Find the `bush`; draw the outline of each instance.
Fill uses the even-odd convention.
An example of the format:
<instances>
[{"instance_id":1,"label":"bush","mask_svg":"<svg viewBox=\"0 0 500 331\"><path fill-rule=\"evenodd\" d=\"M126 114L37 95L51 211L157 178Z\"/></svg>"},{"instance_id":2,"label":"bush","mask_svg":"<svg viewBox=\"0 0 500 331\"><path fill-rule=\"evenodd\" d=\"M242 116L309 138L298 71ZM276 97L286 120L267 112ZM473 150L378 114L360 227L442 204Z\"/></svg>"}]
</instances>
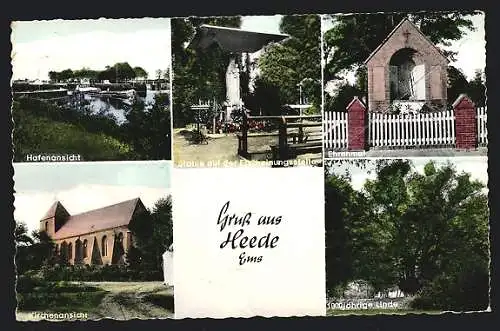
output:
<instances>
[{"instance_id":1,"label":"bush","mask_svg":"<svg viewBox=\"0 0 500 331\"><path fill-rule=\"evenodd\" d=\"M159 281L163 280L163 274L161 270L135 270L125 266L111 265L98 266L92 265L75 265L65 266L57 265L55 266L46 266L41 269L41 276L44 280L51 281Z\"/></svg>"},{"instance_id":2,"label":"bush","mask_svg":"<svg viewBox=\"0 0 500 331\"><path fill-rule=\"evenodd\" d=\"M487 309L489 301L489 274L483 270L464 270L455 277L451 277L444 275L440 275L423 287L419 295L411 302L411 307L417 309L432 309L458 311L479 311Z\"/></svg>"}]
</instances>

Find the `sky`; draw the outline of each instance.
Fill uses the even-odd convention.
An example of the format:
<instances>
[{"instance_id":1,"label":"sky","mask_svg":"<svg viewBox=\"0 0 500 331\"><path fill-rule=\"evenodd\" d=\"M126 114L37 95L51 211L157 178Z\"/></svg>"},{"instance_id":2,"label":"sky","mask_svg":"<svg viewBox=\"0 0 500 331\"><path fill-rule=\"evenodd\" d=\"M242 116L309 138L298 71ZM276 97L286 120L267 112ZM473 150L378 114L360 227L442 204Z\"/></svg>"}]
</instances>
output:
<instances>
[{"instance_id":1,"label":"sky","mask_svg":"<svg viewBox=\"0 0 500 331\"><path fill-rule=\"evenodd\" d=\"M448 47L443 47L447 50L452 50L458 53L454 62L450 62L449 64L463 70L464 73L469 80L474 77L475 71L478 69L484 69L486 66L486 45L484 23L485 18L484 14L474 16L470 16L475 28L475 31L468 31L461 40L455 41ZM333 22L326 20L322 20L322 30L325 31L329 29L333 26ZM354 80L354 75L350 74L347 78L352 84ZM441 47L443 45L437 45Z\"/></svg>"},{"instance_id":2,"label":"sky","mask_svg":"<svg viewBox=\"0 0 500 331\"><path fill-rule=\"evenodd\" d=\"M58 200L63 204L70 214L76 214L139 197L147 208L152 208L157 200L170 194L170 182L171 162L167 161L147 162L90 162L42 163L14 163L14 173L15 207L14 216L15 220L26 223L30 232L38 229L40 220L54 202Z\"/></svg>"},{"instance_id":3,"label":"sky","mask_svg":"<svg viewBox=\"0 0 500 331\"><path fill-rule=\"evenodd\" d=\"M48 70L60 71L69 68L73 70L85 67L95 70L103 70L106 65L112 65L118 62L128 62L132 67L139 66L145 69L148 73L150 78L154 77L157 69L165 70L170 67L171 48L170 43L170 20L166 18L118 19L106 19L102 18L97 20L59 20L37 21L21 21L13 22L11 36L12 50L13 79L48 79Z\"/></svg>"},{"instance_id":4,"label":"sky","mask_svg":"<svg viewBox=\"0 0 500 331\"><path fill-rule=\"evenodd\" d=\"M420 173L423 173L424 167L432 158L438 165L443 165L450 161L455 167L459 173L463 171L470 173L473 180L478 180L487 186L488 182L488 161L487 157L465 157L458 156L454 157L443 157L427 158L423 157L415 158L411 158L415 170ZM344 173L347 168L351 174L351 184L355 190L361 190L363 187L367 179L374 179L376 176L373 170L369 175L367 169L358 168L358 167L345 163L340 166L336 166L333 168L336 173Z\"/></svg>"},{"instance_id":5,"label":"sky","mask_svg":"<svg viewBox=\"0 0 500 331\"><path fill-rule=\"evenodd\" d=\"M246 30L257 32L275 34L282 34L279 30L279 26L282 16L282 15L265 16L242 16L242 22L240 28Z\"/></svg>"}]
</instances>

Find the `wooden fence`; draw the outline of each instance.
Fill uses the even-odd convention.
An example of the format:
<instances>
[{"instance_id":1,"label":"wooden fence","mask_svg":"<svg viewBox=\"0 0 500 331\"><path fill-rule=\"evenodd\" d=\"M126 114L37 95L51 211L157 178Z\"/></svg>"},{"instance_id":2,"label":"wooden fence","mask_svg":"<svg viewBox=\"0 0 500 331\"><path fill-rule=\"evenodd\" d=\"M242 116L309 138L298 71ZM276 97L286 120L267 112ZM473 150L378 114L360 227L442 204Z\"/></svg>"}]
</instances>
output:
<instances>
[{"instance_id":1,"label":"wooden fence","mask_svg":"<svg viewBox=\"0 0 500 331\"><path fill-rule=\"evenodd\" d=\"M453 146L455 143L455 130L454 115L452 110L430 113L421 113L404 115L375 113L369 113L368 121L369 129L368 140L369 146L378 147L413 147L436 146Z\"/></svg>"},{"instance_id":2,"label":"wooden fence","mask_svg":"<svg viewBox=\"0 0 500 331\"><path fill-rule=\"evenodd\" d=\"M348 124L347 126L348 112L328 112L324 111L323 127L323 131L325 146L326 150L340 150L347 149L348 139Z\"/></svg>"},{"instance_id":3,"label":"wooden fence","mask_svg":"<svg viewBox=\"0 0 500 331\"><path fill-rule=\"evenodd\" d=\"M304 129L317 127L321 128L321 121L316 121L321 119L322 115L263 116L252 116L244 115L241 127L241 134L237 135L239 141L238 146L238 154L243 157L247 158L251 158L249 151L248 144L249 138L260 138L266 136L278 138L277 144L273 144L269 146L272 152L274 160L287 160L294 157L298 154L310 152L312 153L321 152L322 146L321 131L317 140L313 138L309 139ZM263 121L276 123L278 128L277 132L261 132L249 133L249 121Z\"/></svg>"},{"instance_id":4,"label":"wooden fence","mask_svg":"<svg viewBox=\"0 0 500 331\"><path fill-rule=\"evenodd\" d=\"M439 112L410 114L405 115L377 113L368 112L367 128L368 132L367 138L369 147L382 148L425 147L454 147L456 142L455 127L455 118L453 109ZM325 111L323 117L323 131L325 150L346 150L348 146L348 112ZM486 146L488 142L487 135L487 107L478 107L476 110L478 146Z\"/></svg>"}]
</instances>

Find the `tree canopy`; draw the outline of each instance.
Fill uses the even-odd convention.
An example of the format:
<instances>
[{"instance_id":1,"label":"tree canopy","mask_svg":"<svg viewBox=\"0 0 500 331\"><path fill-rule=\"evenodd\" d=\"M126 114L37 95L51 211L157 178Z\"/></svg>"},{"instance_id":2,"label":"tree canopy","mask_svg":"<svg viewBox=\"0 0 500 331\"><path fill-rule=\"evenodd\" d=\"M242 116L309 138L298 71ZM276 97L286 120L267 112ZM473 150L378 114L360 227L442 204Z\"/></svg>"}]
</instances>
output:
<instances>
[{"instance_id":1,"label":"tree canopy","mask_svg":"<svg viewBox=\"0 0 500 331\"><path fill-rule=\"evenodd\" d=\"M261 93L265 95L265 90L275 90L281 104L298 104L301 90L303 99L307 99L319 111L321 103L321 51L320 47L321 43L321 22L318 15L289 15L283 17L280 24L280 31L291 36L283 42L278 44L273 44L268 47L258 60L260 75L256 84L255 95ZM262 100L263 107L266 103L267 97Z\"/></svg>"}]
</instances>

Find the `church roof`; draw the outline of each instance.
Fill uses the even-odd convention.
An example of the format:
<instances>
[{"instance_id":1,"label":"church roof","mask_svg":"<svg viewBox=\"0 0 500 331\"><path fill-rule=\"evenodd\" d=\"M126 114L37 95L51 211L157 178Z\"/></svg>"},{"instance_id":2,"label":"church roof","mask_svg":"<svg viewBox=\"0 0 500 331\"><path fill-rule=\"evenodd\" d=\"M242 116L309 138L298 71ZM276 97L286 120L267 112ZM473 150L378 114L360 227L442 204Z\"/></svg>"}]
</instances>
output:
<instances>
[{"instance_id":1,"label":"church roof","mask_svg":"<svg viewBox=\"0 0 500 331\"><path fill-rule=\"evenodd\" d=\"M198 28L194 37L189 46L191 48L198 48L205 49L209 47L214 43L219 45L222 49L230 52L241 53L245 52L252 53L258 51L266 45L272 42L279 42L289 37L288 35L263 33L256 32L234 28L209 25L201 25Z\"/></svg>"},{"instance_id":2,"label":"church roof","mask_svg":"<svg viewBox=\"0 0 500 331\"><path fill-rule=\"evenodd\" d=\"M388 35L379 45L368 57L364 62L364 64L367 64L374 55L378 53L378 52L387 42L403 25L406 22L415 30L433 47L437 50L440 55L448 61L447 57L446 57L440 49L425 35L422 32L418 27L407 18L404 18L401 22L394 27L394 28Z\"/></svg>"},{"instance_id":3,"label":"church roof","mask_svg":"<svg viewBox=\"0 0 500 331\"><path fill-rule=\"evenodd\" d=\"M67 214L69 215L69 214L60 201L55 201L51 206L49 209L42 218L41 220L45 220L50 218L55 217L55 216L58 211L62 211Z\"/></svg>"},{"instance_id":4,"label":"church roof","mask_svg":"<svg viewBox=\"0 0 500 331\"><path fill-rule=\"evenodd\" d=\"M75 215L71 215L66 222L54 235L54 239L61 239L85 234L89 233L123 226L127 226L130 222L138 204L142 204L139 198L133 199L97 209L92 210Z\"/></svg>"}]
</instances>

